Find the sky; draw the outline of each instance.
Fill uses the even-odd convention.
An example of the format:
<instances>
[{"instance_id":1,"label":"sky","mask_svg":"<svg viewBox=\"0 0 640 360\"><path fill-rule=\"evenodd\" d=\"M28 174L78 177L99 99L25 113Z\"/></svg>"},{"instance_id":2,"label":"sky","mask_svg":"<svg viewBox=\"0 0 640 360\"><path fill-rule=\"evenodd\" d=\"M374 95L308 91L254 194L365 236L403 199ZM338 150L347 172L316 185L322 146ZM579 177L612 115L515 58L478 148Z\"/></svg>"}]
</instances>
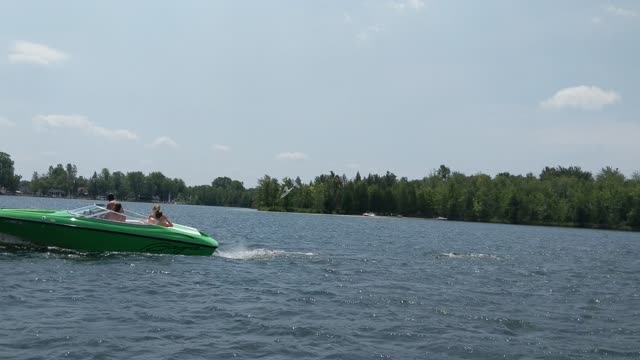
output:
<instances>
[{"instance_id":1,"label":"sky","mask_svg":"<svg viewBox=\"0 0 640 360\"><path fill-rule=\"evenodd\" d=\"M252 188L264 174L278 178L299 176L304 182L331 171L348 176L391 173L419 180L443 164L464 174L539 174L545 166L578 166L595 174L606 165L618 168L628 177L640 168L640 3L636 1L547 0L533 1L366 0L288 1L75 1L57 2L0 1L0 151L8 153L15 162L15 172L30 181L34 171L45 173L50 165L73 163L85 178L105 167L112 171L161 171L166 177L183 179L187 185L210 184L215 177L228 176Z\"/></svg>"}]
</instances>

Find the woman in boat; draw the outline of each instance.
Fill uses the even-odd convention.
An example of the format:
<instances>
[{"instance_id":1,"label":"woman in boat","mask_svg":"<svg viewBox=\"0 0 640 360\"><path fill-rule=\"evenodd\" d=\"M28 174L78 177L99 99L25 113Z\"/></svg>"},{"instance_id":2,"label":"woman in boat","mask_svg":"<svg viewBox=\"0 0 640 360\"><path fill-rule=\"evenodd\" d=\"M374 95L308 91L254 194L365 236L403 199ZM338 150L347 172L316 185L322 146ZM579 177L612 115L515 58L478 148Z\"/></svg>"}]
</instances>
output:
<instances>
[{"instance_id":1,"label":"woman in boat","mask_svg":"<svg viewBox=\"0 0 640 360\"><path fill-rule=\"evenodd\" d=\"M156 213L160 211L160 206L159 204L155 204L152 209L152 211L150 215L148 217L148 222L153 224L155 221L155 217Z\"/></svg>"},{"instance_id":2,"label":"woman in boat","mask_svg":"<svg viewBox=\"0 0 640 360\"><path fill-rule=\"evenodd\" d=\"M160 206L155 204L152 210L152 213L148 218L149 223L166 227L172 227L173 225L171 221L164 215L162 211L160 211Z\"/></svg>"}]
</instances>

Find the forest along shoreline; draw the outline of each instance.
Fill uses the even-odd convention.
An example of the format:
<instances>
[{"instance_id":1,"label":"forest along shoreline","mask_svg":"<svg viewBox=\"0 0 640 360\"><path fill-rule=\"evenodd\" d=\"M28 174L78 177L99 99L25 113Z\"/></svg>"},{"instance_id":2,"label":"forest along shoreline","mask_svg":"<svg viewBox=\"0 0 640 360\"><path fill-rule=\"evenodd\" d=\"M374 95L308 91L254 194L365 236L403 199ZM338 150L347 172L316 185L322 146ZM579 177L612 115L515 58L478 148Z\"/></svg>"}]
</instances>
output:
<instances>
[{"instance_id":1,"label":"forest along shoreline","mask_svg":"<svg viewBox=\"0 0 640 360\"><path fill-rule=\"evenodd\" d=\"M254 208L259 210L346 215L374 214L378 216L425 218L441 218L460 221L575 227L640 231L640 172L635 172L629 179L617 169L606 166L595 175L576 166L564 167L545 167L538 176L532 174L516 175L505 172L492 176L484 174L465 175L442 165L421 179L410 180L387 171L385 175L369 174L364 177L358 173L351 179L333 172L317 176L307 183L287 177L279 180L268 175L259 178L255 188L246 188L242 182L226 177L217 177L208 185L187 186L181 178L169 178L159 171L147 174L137 171L125 173L104 168L87 178L78 175L78 168L73 164L50 166L47 172L34 172L30 180L23 180L22 176L14 174L14 163L9 155L0 151L0 194L100 199L108 193L114 193L118 199L129 201L162 202L203 205Z\"/></svg>"}]
</instances>

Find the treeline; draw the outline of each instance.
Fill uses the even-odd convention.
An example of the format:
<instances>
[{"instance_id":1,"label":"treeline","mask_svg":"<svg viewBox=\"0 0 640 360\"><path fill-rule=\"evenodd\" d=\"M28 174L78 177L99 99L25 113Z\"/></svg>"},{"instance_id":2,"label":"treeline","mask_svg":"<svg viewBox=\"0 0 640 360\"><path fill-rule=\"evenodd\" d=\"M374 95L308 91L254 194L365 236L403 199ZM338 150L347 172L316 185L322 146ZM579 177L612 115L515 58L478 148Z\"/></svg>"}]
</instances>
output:
<instances>
[{"instance_id":1,"label":"treeline","mask_svg":"<svg viewBox=\"0 0 640 360\"><path fill-rule=\"evenodd\" d=\"M169 179L160 172L153 172L146 175L139 171L124 173L120 171L111 172L107 167L98 172L94 172L88 179L77 175L78 171L76 165L71 164L50 166L46 173L34 172L30 181L27 185L30 193L43 196L86 197L94 198L112 193L118 198L125 200L142 201L154 200L163 201L168 201L170 196L173 200L184 194L187 187L181 179Z\"/></svg>"},{"instance_id":2,"label":"treeline","mask_svg":"<svg viewBox=\"0 0 640 360\"><path fill-rule=\"evenodd\" d=\"M77 175L77 167L73 164L50 166L46 173L34 173L30 182L13 173L13 162L8 154L0 152L0 189L11 192L20 191L36 195L97 198L113 192L120 200L143 201L174 201L190 204L224 206L252 207L264 210L310 212L333 214L360 214L372 212L382 215L432 218L441 216L451 220L546 225L555 225L613 229L640 230L640 173L636 172L631 178L627 178L617 169L606 167L595 175L578 167L545 167L539 175L528 174L524 176L501 173L493 177L483 174L467 175L452 171L443 165L422 179L412 180L388 172L384 175L370 174L363 178L359 173L352 179L332 172L318 176L308 183L303 183L300 178L279 180L266 175L258 180L258 187L246 189L242 182L225 177L217 177L210 185L188 186L180 179L167 178L160 172L145 174L138 171L125 173L118 171L112 172L105 168L88 178Z\"/></svg>"},{"instance_id":3,"label":"treeline","mask_svg":"<svg viewBox=\"0 0 640 360\"><path fill-rule=\"evenodd\" d=\"M111 172L105 168L99 173L95 172L90 178L86 179L77 175L76 165L68 164L64 168L60 163L56 167L50 166L47 174L34 173L28 189L33 193L39 195L51 195L51 191L58 192L63 189L62 196L83 196L94 198L110 193L123 200L138 201L156 201L163 202L172 201L202 205L251 207L252 203L252 191L246 190L241 182L225 177L215 179L211 185L203 185L191 187L187 187L182 179L175 178L171 179L160 172L152 172L147 175L139 171L123 173L119 171Z\"/></svg>"},{"instance_id":4,"label":"treeline","mask_svg":"<svg viewBox=\"0 0 640 360\"><path fill-rule=\"evenodd\" d=\"M225 177L218 177L209 185L200 185L187 188L185 197L189 204L204 205L224 206L245 207L254 207L255 189L245 189L242 182Z\"/></svg>"},{"instance_id":5,"label":"treeline","mask_svg":"<svg viewBox=\"0 0 640 360\"><path fill-rule=\"evenodd\" d=\"M78 176L78 170L76 164L49 166L48 171L42 173L34 172L30 181L22 180L21 176L14 174L14 163L8 154L0 152L0 187L10 192L18 192L40 196L101 198L112 192L118 199L133 201L157 201L162 202L173 201L191 204L225 206L252 207L254 189L245 189L242 182L225 177L216 178L210 185L203 185L190 187L186 186L183 180L176 178L170 179L160 172L152 172L147 174L137 171L124 173L120 171L111 171L105 168L89 177Z\"/></svg>"},{"instance_id":6,"label":"treeline","mask_svg":"<svg viewBox=\"0 0 640 360\"><path fill-rule=\"evenodd\" d=\"M14 163L9 154L0 151L0 190L9 191L13 192L17 190L19 186L21 180L21 176L14 174Z\"/></svg>"},{"instance_id":7,"label":"treeline","mask_svg":"<svg viewBox=\"0 0 640 360\"><path fill-rule=\"evenodd\" d=\"M404 177L400 178L389 172L382 176L371 174L363 178L359 173L352 179L332 173L318 176L308 184L287 178L280 181L267 175L259 179L256 194L257 207L268 210L314 212L331 214L361 214L369 212L385 215L396 215L427 218L444 217L451 220L588 227L599 228L640 230L640 174L636 173L628 180L618 169L604 168L595 176L579 167L545 167L539 176L528 174L524 176L501 173L493 177L483 174L467 176L443 166L421 180L409 180ZM293 187L291 191L284 197L285 192Z\"/></svg>"}]
</instances>

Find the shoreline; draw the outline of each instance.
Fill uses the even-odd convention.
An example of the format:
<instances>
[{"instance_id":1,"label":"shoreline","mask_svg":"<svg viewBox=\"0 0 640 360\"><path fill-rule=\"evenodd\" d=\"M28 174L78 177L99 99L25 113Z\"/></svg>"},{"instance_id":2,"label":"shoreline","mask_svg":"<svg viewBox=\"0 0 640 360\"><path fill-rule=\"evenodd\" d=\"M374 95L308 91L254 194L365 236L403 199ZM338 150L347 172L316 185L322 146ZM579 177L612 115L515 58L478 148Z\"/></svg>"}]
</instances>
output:
<instances>
[{"instance_id":1,"label":"shoreline","mask_svg":"<svg viewBox=\"0 0 640 360\"><path fill-rule=\"evenodd\" d=\"M428 220L443 222L452 222L507 225L524 226L534 226L593 230L627 232L640 232L640 229L629 228L610 228L594 226L580 226L573 224L549 223L513 223L497 221L474 221L454 219L425 217L401 215L381 215L369 216L360 214L329 214L312 211L299 211L273 210L250 207L226 206L204 205L187 203L176 203L133 200L120 200L123 202L159 204L218 207L244 209L254 211L277 213L287 213L313 215L345 216L349 217L366 218L397 219ZM0 194L0 199L4 196L18 198L23 197L48 199L71 200L96 201L106 201L98 199L74 197L60 197L38 196L22 194L21 195L7 194Z\"/></svg>"}]
</instances>

